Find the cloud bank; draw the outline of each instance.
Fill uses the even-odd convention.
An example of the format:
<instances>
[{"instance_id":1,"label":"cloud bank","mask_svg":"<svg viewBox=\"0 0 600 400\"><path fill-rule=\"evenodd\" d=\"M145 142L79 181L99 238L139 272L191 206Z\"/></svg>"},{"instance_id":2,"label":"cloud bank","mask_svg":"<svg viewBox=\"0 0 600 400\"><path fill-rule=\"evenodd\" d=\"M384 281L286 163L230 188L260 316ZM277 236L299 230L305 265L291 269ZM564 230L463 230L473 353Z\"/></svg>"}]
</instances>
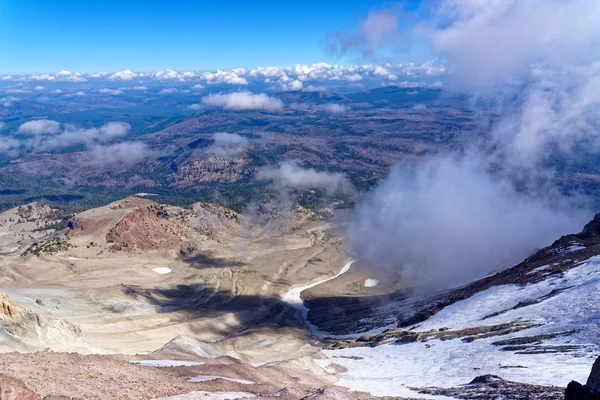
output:
<instances>
[{"instance_id":1,"label":"cloud bank","mask_svg":"<svg viewBox=\"0 0 600 400\"><path fill-rule=\"evenodd\" d=\"M120 81L142 86L141 82L184 82L195 83L200 88L206 85L231 85L244 86L254 83L275 83L280 90L297 90L304 89L308 82L342 81L355 82L370 78L378 78L392 81L403 78L442 76L446 74L446 67L441 63L432 60L421 63L375 64L370 63L359 65L334 65L326 63L304 64L282 67L235 68L211 72L203 71L187 71L181 72L171 69L147 73L136 72L127 69L110 74L105 72L91 73L84 73L78 72L67 74L65 70L55 74L25 75L14 76L8 75L0 76L0 80L4 82L76 82L98 81L108 83ZM378 36L382 33L372 32L370 41L372 45L379 42ZM8 90L20 90L16 88Z\"/></svg>"},{"instance_id":2,"label":"cloud bank","mask_svg":"<svg viewBox=\"0 0 600 400\"><path fill-rule=\"evenodd\" d=\"M126 136L131 127L128 123L122 122L111 122L96 128L85 128L70 124L62 124L53 120L41 119L26 122L19 126L17 133L28 136L21 140L14 139L12 142L13 149L20 148L30 152L36 152L54 150L77 145L83 145L87 147L92 147L118 139Z\"/></svg>"},{"instance_id":3,"label":"cloud bank","mask_svg":"<svg viewBox=\"0 0 600 400\"><path fill-rule=\"evenodd\" d=\"M37 120L34 120L24 123L18 128L17 133L34 135L47 134L54 134L60 132L60 124L56 121L45 119L41 119Z\"/></svg>"},{"instance_id":4,"label":"cloud bank","mask_svg":"<svg viewBox=\"0 0 600 400\"><path fill-rule=\"evenodd\" d=\"M210 94L202 98L202 103L207 105L221 107L225 109L238 110L260 110L270 112L276 112L284 110L284 105L282 101L274 97L269 96L264 93L256 94L246 91L241 92L235 92L227 94L220 93Z\"/></svg>"},{"instance_id":5,"label":"cloud bank","mask_svg":"<svg viewBox=\"0 0 600 400\"><path fill-rule=\"evenodd\" d=\"M238 134L220 132L214 134L213 137L214 143L210 146L206 148L206 152L222 158L231 158L242 154L249 148L249 140Z\"/></svg>"},{"instance_id":6,"label":"cloud bank","mask_svg":"<svg viewBox=\"0 0 600 400\"><path fill-rule=\"evenodd\" d=\"M331 33L326 39L326 44L329 50L339 56L346 54L350 49L358 49L362 57L371 57L383 47L396 39L399 35L399 14L393 10L373 10L366 17L359 22L354 32L349 33L340 31Z\"/></svg>"},{"instance_id":7,"label":"cloud bank","mask_svg":"<svg viewBox=\"0 0 600 400\"><path fill-rule=\"evenodd\" d=\"M469 92L477 104L482 104L481 136L468 138L464 147L452 154L431 155L416 164L399 164L359 208L348 232L349 250L374 265L399 270L414 286L438 289L467 282L498 268L518 262L563 234L578 231L594 213L586 207L585 199L561 193L552 168L552 157L559 157L567 163L588 151L597 151L600 128L600 32L595 27L600 14L600 3L587 0L561 1L472 0L466 1L442 0L432 12L430 20L422 22L415 32L425 37L445 60L448 69L450 87ZM489 110L496 114L490 123Z\"/></svg>"},{"instance_id":8,"label":"cloud bank","mask_svg":"<svg viewBox=\"0 0 600 400\"><path fill-rule=\"evenodd\" d=\"M145 143L132 141L133 142L124 142L108 145L97 145L93 147L91 153L93 160L95 163L104 165L118 163L131 164L135 164L144 160L154 154L153 152Z\"/></svg>"},{"instance_id":9,"label":"cloud bank","mask_svg":"<svg viewBox=\"0 0 600 400\"><path fill-rule=\"evenodd\" d=\"M294 110L304 110L321 111L333 114L342 114L349 111L349 107L345 105L341 104L333 103L315 104L305 103L290 103L290 108Z\"/></svg>"},{"instance_id":10,"label":"cloud bank","mask_svg":"<svg viewBox=\"0 0 600 400\"><path fill-rule=\"evenodd\" d=\"M257 172L256 177L257 181L270 182L275 188L284 189L322 189L330 195L353 192L353 187L344 174L340 173L331 173L323 171L318 171L312 168L303 168L297 162L291 161L284 161L277 167L264 167Z\"/></svg>"},{"instance_id":11,"label":"cloud bank","mask_svg":"<svg viewBox=\"0 0 600 400\"><path fill-rule=\"evenodd\" d=\"M497 176L481 168L483 160L446 155L431 158L418 164L398 164L361 206L348 230L349 245L353 253L368 261L374 266L402 271L405 280L420 288L443 288L466 283L491 271L510 266L550 243L567 232L580 229L589 218L590 214L573 205L574 199L565 202L558 193L529 196L517 191L513 185L501 175Z\"/></svg>"}]
</instances>

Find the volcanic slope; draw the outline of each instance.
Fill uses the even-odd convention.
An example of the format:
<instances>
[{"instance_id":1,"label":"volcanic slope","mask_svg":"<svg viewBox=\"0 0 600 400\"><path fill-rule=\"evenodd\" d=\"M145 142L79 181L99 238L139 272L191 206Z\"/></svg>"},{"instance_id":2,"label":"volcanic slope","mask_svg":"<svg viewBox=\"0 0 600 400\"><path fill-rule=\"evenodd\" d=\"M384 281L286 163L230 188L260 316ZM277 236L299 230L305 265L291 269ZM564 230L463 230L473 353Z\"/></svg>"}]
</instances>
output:
<instances>
[{"instance_id":1,"label":"volcanic slope","mask_svg":"<svg viewBox=\"0 0 600 400\"><path fill-rule=\"evenodd\" d=\"M491 398L497 395L511 393L510 398L536 399L560 397L570 380L584 381L600 349L597 324L600 312L600 213L577 234L566 235L519 264L459 288L426 295L410 293L406 288L391 294L366 296L359 300L355 296L315 297L315 292L340 292L346 283L338 278L303 293L306 306L310 308L308 319L320 329L333 331L330 326L337 327L344 334L323 339L327 359L318 361L324 366L331 362L343 366L347 371L338 374L339 384L358 390L368 391L374 395L397 395L418 396L412 389L424 394L443 394L458 398ZM497 378L481 378L486 384L467 385L474 377L491 374ZM337 325L330 320L341 320L345 321Z\"/></svg>"},{"instance_id":2,"label":"volcanic slope","mask_svg":"<svg viewBox=\"0 0 600 400\"><path fill-rule=\"evenodd\" d=\"M347 260L335 230L311 211L300 208L291 211L274 210L268 218L259 221L211 203L196 203L190 209L159 204L143 198L130 197L106 206L85 211L71 217L68 229L53 230L52 211L47 206L31 205L40 215L17 219L19 213L30 205L0 213L0 221L4 221L2 240L0 291L9 295L11 300L32 312L48 317L66 320L79 327L90 346L89 352L141 353L154 351L173 341L181 343L190 338L211 348L207 351L255 361L313 353L316 349L307 343L308 332L298 312L281 301L281 296L291 286L334 275ZM53 348L53 344L40 342L38 348ZM267 356L263 351L266 346L272 349ZM11 351L11 346L3 346L2 351Z\"/></svg>"}]
</instances>

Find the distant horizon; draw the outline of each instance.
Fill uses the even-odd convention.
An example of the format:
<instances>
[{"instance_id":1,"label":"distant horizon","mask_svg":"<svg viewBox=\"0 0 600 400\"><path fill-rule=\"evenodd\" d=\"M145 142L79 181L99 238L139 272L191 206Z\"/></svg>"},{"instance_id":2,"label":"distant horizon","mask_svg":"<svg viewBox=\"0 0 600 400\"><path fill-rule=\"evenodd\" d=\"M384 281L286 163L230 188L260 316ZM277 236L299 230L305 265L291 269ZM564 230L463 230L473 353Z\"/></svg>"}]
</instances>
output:
<instances>
[{"instance_id":1,"label":"distant horizon","mask_svg":"<svg viewBox=\"0 0 600 400\"><path fill-rule=\"evenodd\" d=\"M126 66L114 69L106 70L101 70L95 69L85 70L72 68L48 69L25 73L21 72L13 72L0 70L0 79L9 77L16 78L20 77L41 76L80 75L103 75L105 77L116 74L129 71L144 76L149 76L156 73L173 71L179 73L191 72L200 74L203 73L213 73L219 71L239 71L243 70L247 72L263 69L271 69L288 70L297 67L308 67L313 68L317 66L322 66L340 68L345 68L366 67L370 66L377 67L394 67L417 66L430 65L440 68L444 68L444 63L433 58L425 61L385 62L328 62L324 60L309 63L303 62L276 65L274 64L260 64L248 66L219 67L213 68L176 68L169 66L157 68L148 68L142 69L130 68Z\"/></svg>"},{"instance_id":2,"label":"distant horizon","mask_svg":"<svg viewBox=\"0 0 600 400\"><path fill-rule=\"evenodd\" d=\"M106 2L101 3L66 0L59 2L38 2L31 0L0 3L0 51L3 55L2 73L28 75L63 70L87 72L122 70L153 71L169 67L178 70L215 70L219 68L251 67L257 65L292 65L297 59L312 64L323 60L329 63L349 64L362 59L359 53L337 54L328 47L326 40L331 33L351 31L362 18L382 6L378 0L348 0L343 4L310 0L298 4L288 3L232 1L224 4L183 0L172 5L153 0L140 3L136 1ZM416 7L421 0L405 1L404 7ZM417 57L398 57L394 61Z\"/></svg>"}]
</instances>

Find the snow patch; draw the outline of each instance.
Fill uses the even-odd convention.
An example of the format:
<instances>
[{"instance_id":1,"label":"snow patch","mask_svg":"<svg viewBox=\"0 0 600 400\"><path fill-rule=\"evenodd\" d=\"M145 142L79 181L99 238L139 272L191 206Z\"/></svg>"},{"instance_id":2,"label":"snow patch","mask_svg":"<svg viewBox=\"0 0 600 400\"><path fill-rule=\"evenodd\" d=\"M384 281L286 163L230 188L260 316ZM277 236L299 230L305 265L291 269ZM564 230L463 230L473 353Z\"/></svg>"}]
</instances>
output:
<instances>
[{"instance_id":1,"label":"snow patch","mask_svg":"<svg viewBox=\"0 0 600 400\"><path fill-rule=\"evenodd\" d=\"M364 282L364 286L369 288L377 286L379 283L380 282L376 279L366 279Z\"/></svg>"},{"instance_id":2,"label":"snow patch","mask_svg":"<svg viewBox=\"0 0 600 400\"><path fill-rule=\"evenodd\" d=\"M222 379L227 381L239 383L244 384L255 384L256 382L248 380L241 379L235 378L231 378L220 376L205 376L201 375L199 376L195 376L188 379L189 382L205 382L214 380L218 379Z\"/></svg>"},{"instance_id":3,"label":"snow patch","mask_svg":"<svg viewBox=\"0 0 600 400\"><path fill-rule=\"evenodd\" d=\"M152 400L196 400L200 399L215 400L225 400L245 398L252 398L257 396L253 393L247 392L215 392L197 391L179 395L164 397L156 398Z\"/></svg>"},{"instance_id":4,"label":"snow patch","mask_svg":"<svg viewBox=\"0 0 600 400\"><path fill-rule=\"evenodd\" d=\"M491 287L468 298L450 305L419 325L418 331L443 328L458 329L519 321L542 324L510 335L478 339L471 342L463 342L459 339L409 343L399 345L387 344L376 347L362 347L323 351L327 359L317 361L324 366L331 362L347 368L346 372L338 374L339 384L354 390L365 391L377 396L398 396L422 398L420 394L406 392L409 387L452 387L468 383L477 375L494 374L508 380L533 384L565 387L572 380L584 382L600 348L600 330L597 317L600 313L600 256L591 258L581 265L565 272L563 277L558 275L542 281L523 286L512 284ZM495 341L526 336L557 333L575 331L569 335L561 335L543 342L548 345L580 345L579 349L568 352L529 354L501 350L502 346L492 345ZM543 299L537 302L530 300Z\"/></svg>"},{"instance_id":5,"label":"snow patch","mask_svg":"<svg viewBox=\"0 0 600 400\"><path fill-rule=\"evenodd\" d=\"M198 362L178 360L131 360L130 363L142 366L149 367L173 367L194 366L201 365L204 363Z\"/></svg>"},{"instance_id":6,"label":"snow patch","mask_svg":"<svg viewBox=\"0 0 600 400\"><path fill-rule=\"evenodd\" d=\"M313 333L318 334L324 334L317 327L311 324L307 320L307 315L309 310L304 304L301 298L301 294L303 291L311 288L334 279L349 271L350 268L354 261L353 259L345 264L343 268L336 275L316 282L305 286L297 287L291 289L283 296L283 301L287 303L294 308L298 309L302 312L302 316Z\"/></svg>"},{"instance_id":7,"label":"snow patch","mask_svg":"<svg viewBox=\"0 0 600 400\"><path fill-rule=\"evenodd\" d=\"M140 197L159 196L158 195L160 194L148 193L143 192L139 193L136 193L135 196Z\"/></svg>"},{"instance_id":8,"label":"snow patch","mask_svg":"<svg viewBox=\"0 0 600 400\"><path fill-rule=\"evenodd\" d=\"M157 268L153 268L153 271L159 274L167 274L173 271L169 268L165 267L159 267Z\"/></svg>"},{"instance_id":9,"label":"snow patch","mask_svg":"<svg viewBox=\"0 0 600 400\"><path fill-rule=\"evenodd\" d=\"M538 267L534 269L527 273L527 275L532 275L545 270L549 268L551 266L549 265L543 265L545 266Z\"/></svg>"},{"instance_id":10,"label":"snow patch","mask_svg":"<svg viewBox=\"0 0 600 400\"><path fill-rule=\"evenodd\" d=\"M293 307L303 312L303 318L306 319L307 314L309 310L305 307L301 298L301 293L305 290L309 289L318 285L334 279L347 272L350 268L354 261L349 261L340 271L339 273L332 277L318 281L309 285L293 288L284 295L283 301L287 303Z\"/></svg>"}]
</instances>

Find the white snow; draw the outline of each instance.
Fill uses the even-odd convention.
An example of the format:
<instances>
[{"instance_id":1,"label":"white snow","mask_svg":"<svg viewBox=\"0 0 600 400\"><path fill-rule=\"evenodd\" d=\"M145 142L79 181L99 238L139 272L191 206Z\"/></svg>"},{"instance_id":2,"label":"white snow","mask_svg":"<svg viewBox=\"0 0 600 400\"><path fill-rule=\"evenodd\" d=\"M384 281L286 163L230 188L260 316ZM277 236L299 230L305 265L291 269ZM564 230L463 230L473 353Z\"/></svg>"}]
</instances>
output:
<instances>
[{"instance_id":1,"label":"white snow","mask_svg":"<svg viewBox=\"0 0 600 400\"><path fill-rule=\"evenodd\" d=\"M379 283L380 282L376 279L366 279L364 282L364 286L367 287L374 287L378 285Z\"/></svg>"},{"instance_id":2,"label":"white snow","mask_svg":"<svg viewBox=\"0 0 600 400\"><path fill-rule=\"evenodd\" d=\"M291 289L283 296L283 301L287 303L291 306L301 311L302 311L302 316L306 321L307 314L309 310L303 303L301 297L301 293L305 290L309 289L318 285L334 279L345 273L349 270L351 266L354 262L354 259L345 264L343 268L336 275L316 282L305 286L297 287ZM314 326L315 330L318 329Z\"/></svg>"},{"instance_id":3,"label":"white snow","mask_svg":"<svg viewBox=\"0 0 600 400\"><path fill-rule=\"evenodd\" d=\"M553 250L555 253L564 254L566 253L584 249L587 248L575 242L571 242L569 247L561 247L554 250Z\"/></svg>"},{"instance_id":4,"label":"white snow","mask_svg":"<svg viewBox=\"0 0 600 400\"><path fill-rule=\"evenodd\" d=\"M69 260L83 260L81 258L73 257L68 257Z\"/></svg>"},{"instance_id":5,"label":"white snow","mask_svg":"<svg viewBox=\"0 0 600 400\"><path fill-rule=\"evenodd\" d=\"M235 378L231 378L220 376L207 376L201 375L199 376L195 376L188 379L191 382L205 382L217 379L222 379L227 381L239 383L244 384L255 384L255 382L253 381Z\"/></svg>"},{"instance_id":6,"label":"white snow","mask_svg":"<svg viewBox=\"0 0 600 400\"><path fill-rule=\"evenodd\" d=\"M527 273L527 275L532 275L545 270L549 268L551 266L549 265L545 265L534 269Z\"/></svg>"},{"instance_id":7,"label":"white snow","mask_svg":"<svg viewBox=\"0 0 600 400\"><path fill-rule=\"evenodd\" d=\"M364 347L325 351L327 359L318 361L323 365L334 363L344 366L348 371L338 375L340 385L356 390L366 391L378 396L402 394L406 397L422 397L414 393L409 396L406 392L408 387L423 387L430 386L449 387L467 383L478 375L495 374L505 379L528 383L566 387L570 380L585 381L600 347L600 325L597 317L600 313L600 257L593 257L584 264L566 272L564 277L556 276L546 280L525 286L511 285L496 286L445 308L418 326L418 331L443 328L458 329L516 321L539 323L543 325L508 335L476 340L466 344L459 339L410 343L400 345L388 344L373 348ZM582 344L582 349L569 353L523 354L500 350L501 346L491 345L495 341L516 337L569 331L578 328L577 333L548 340L544 344ZM495 312L509 310L521 301L536 299L549 294L556 289L564 290L558 294L538 303L508 311L486 319L481 319ZM349 359L350 355L363 359Z\"/></svg>"},{"instance_id":8,"label":"white snow","mask_svg":"<svg viewBox=\"0 0 600 400\"><path fill-rule=\"evenodd\" d=\"M152 400L196 400L200 399L215 400L225 400L256 397L256 395L252 393L246 392L215 392L196 391L188 393L179 395L157 398Z\"/></svg>"},{"instance_id":9,"label":"white snow","mask_svg":"<svg viewBox=\"0 0 600 400\"><path fill-rule=\"evenodd\" d=\"M201 365L204 363L198 362L187 361L181 360L131 360L130 363L142 366L151 367L173 367L192 366Z\"/></svg>"},{"instance_id":10,"label":"white snow","mask_svg":"<svg viewBox=\"0 0 600 400\"><path fill-rule=\"evenodd\" d=\"M140 192L142 193L136 193L135 196L142 197L154 196L158 196L158 194L150 193Z\"/></svg>"},{"instance_id":11,"label":"white snow","mask_svg":"<svg viewBox=\"0 0 600 400\"><path fill-rule=\"evenodd\" d=\"M167 274L173 271L170 268L166 267L156 267L158 268L153 268L153 271L159 274Z\"/></svg>"}]
</instances>

